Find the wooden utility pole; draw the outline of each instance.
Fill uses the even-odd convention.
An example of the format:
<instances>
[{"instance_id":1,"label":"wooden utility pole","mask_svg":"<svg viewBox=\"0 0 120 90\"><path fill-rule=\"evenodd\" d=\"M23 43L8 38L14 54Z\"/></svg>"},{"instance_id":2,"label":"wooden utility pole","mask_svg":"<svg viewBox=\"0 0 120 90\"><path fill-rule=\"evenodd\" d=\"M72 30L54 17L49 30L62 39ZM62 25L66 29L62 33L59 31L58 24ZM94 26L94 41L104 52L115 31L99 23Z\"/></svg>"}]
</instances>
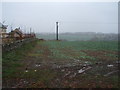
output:
<instances>
[{"instance_id":1,"label":"wooden utility pole","mask_svg":"<svg viewBox=\"0 0 120 90\"><path fill-rule=\"evenodd\" d=\"M58 38L58 22L56 22L56 40L60 40Z\"/></svg>"},{"instance_id":2,"label":"wooden utility pole","mask_svg":"<svg viewBox=\"0 0 120 90\"><path fill-rule=\"evenodd\" d=\"M12 25L11 27L11 32L12 30Z\"/></svg>"},{"instance_id":3,"label":"wooden utility pole","mask_svg":"<svg viewBox=\"0 0 120 90\"><path fill-rule=\"evenodd\" d=\"M30 28L30 36L31 34L32 28Z\"/></svg>"},{"instance_id":4,"label":"wooden utility pole","mask_svg":"<svg viewBox=\"0 0 120 90\"><path fill-rule=\"evenodd\" d=\"M32 27L31 29L30 27L30 35L31 33Z\"/></svg>"}]
</instances>

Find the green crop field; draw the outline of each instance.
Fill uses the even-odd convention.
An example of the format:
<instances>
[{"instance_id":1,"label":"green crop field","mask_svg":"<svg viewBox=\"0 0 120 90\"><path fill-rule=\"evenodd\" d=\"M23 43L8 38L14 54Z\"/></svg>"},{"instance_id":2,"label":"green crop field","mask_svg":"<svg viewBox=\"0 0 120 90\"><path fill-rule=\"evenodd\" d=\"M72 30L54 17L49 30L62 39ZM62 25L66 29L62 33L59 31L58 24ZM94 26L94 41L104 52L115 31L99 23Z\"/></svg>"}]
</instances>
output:
<instances>
[{"instance_id":1,"label":"green crop field","mask_svg":"<svg viewBox=\"0 0 120 90\"><path fill-rule=\"evenodd\" d=\"M60 40L69 41L87 41L89 40L94 41L92 40L97 41L117 41L118 39L118 34L109 34L101 33L87 32L81 33L83 32L78 32L74 33L59 33L59 38ZM55 40L56 38L56 34L54 33L50 33L46 34L44 33L42 34L36 34L37 38L41 39L50 40Z\"/></svg>"},{"instance_id":2,"label":"green crop field","mask_svg":"<svg viewBox=\"0 0 120 90\"><path fill-rule=\"evenodd\" d=\"M116 41L51 41L42 41L38 40L38 41L26 44L19 48L10 52L3 53L3 83L3 87L11 87L15 88L17 87L22 88L26 87L31 88L47 88L45 87L52 88L57 88L61 87L63 88L67 87L76 88L89 88L87 87L97 88L101 87L102 88L118 88L118 58L118 42Z\"/></svg>"},{"instance_id":3,"label":"green crop field","mask_svg":"<svg viewBox=\"0 0 120 90\"><path fill-rule=\"evenodd\" d=\"M65 35L60 34L59 37L60 40L64 40L73 41L85 40L89 40L93 38L95 36L89 35L88 34L86 38L86 35L69 35L65 34ZM39 34L38 33L37 38L42 38L46 40L55 40L56 39L56 35L54 34L47 34L49 35L45 34Z\"/></svg>"},{"instance_id":4,"label":"green crop field","mask_svg":"<svg viewBox=\"0 0 120 90\"><path fill-rule=\"evenodd\" d=\"M103 53L106 51L110 51L117 52L118 50L118 42L112 41L104 42L106 41L79 41L81 42L75 41L70 42L68 41L57 41L59 42L55 41L47 41L43 43L44 45L49 46L47 47L51 50L49 51L54 55L51 57L60 58L65 58L63 59L67 58L65 59L75 58L79 59L80 58L97 59L96 56L92 57L93 56L87 56L86 53L82 52L85 51L93 51L91 52L103 51Z\"/></svg>"}]
</instances>

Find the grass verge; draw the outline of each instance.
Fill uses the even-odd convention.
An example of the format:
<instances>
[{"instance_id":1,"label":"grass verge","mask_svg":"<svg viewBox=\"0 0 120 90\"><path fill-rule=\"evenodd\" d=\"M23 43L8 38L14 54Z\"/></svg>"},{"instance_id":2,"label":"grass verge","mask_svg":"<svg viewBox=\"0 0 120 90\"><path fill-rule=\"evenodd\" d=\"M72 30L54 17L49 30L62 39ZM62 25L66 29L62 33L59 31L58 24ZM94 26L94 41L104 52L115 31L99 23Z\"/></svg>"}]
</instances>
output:
<instances>
[{"instance_id":1,"label":"grass verge","mask_svg":"<svg viewBox=\"0 0 120 90\"><path fill-rule=\"evenodd\" d=\"M4 52L2 55L2 70L3 68L2 72L3 78L5 77L9 77L7 78L12 77L14 76L15 78L17 74L15 73L19 72L18 69L20 67L22 67L22 63L21 65L20 60L22 60L22 57L23 59L26 55L26 53L30 51L31 49L32 51L32 49L36 44L37 41L32 41L34 42L31 42L24 44L20 47L14 50L8 52Z\"/></svg>"}]
</instances>

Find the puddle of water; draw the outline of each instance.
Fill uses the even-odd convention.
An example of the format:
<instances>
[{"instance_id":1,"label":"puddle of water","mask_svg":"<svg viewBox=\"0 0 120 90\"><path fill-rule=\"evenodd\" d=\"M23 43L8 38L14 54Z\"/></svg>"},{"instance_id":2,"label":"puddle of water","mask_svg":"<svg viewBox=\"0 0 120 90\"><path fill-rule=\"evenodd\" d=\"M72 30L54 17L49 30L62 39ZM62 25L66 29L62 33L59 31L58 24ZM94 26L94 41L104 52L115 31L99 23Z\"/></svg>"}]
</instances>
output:
<instances>
[{"instance_id":1,"label":"puddle of water","mask_svg":"<svg viewBox=\"0 0 120 90\"><path fill-rule=\"evenodd\" d=\"M77 73L74 73L74 74L69 77L71 78L75 77Z\"/></svg>"},{"instance_id":2,"label":"puddle of water","mask_svg":"<svg viewBox=\"0 0 120 90\"><path fill-rule=\"evenodd\" d=\"M36 67L40 67L41 66L40 63L36 63L35 65Z\"/></svg>"},{"instance_id":3,"label":"puddle of water","mask_svg":"<svg viewBox=\"0 0 120 90\"><path fill-rule=\"evenodd\" d=\"M25 72L28 72L28 70L25 70Z\"/></svg>"},{"instance_id":4,"label":"puddle of water","mask_svg":"<svg viewBox=\"0 0 120 90\"><path fill-rule=\"evenodd\" d=\"M91 69L93 67L88 66L90 67L85 68L87 67L83 67L82 69L78 70L78 73L82 73L86 71L87 70Z\"/></svg>"},{"instance_id":5,"label":"puddle of water","mask_svg":"<svg viewBox=\"0 0 120 90\"><path fill-rule=\"evenodd\" d=\"M25 72L28 72L28 68L27 69L26 67Z\"/></svg>"},{"instance_id":6,"label":"puddle of water","mask_svg":"<svg viewBox=\"0 0 120 90\"><path fill-rule=\"evenodd\" d=\"M107 67L113 67L115 65L109 64L108 63Z\"/></svg>"},{"instance_id":7,"label":"puddle of water","mask_svg":"<svg viewBox=\"0 0 120 90\"><path fill-rule=\"evenodd\" d=\"M34 66L38 67L42 66L37 64Z\"/></svg>"},{"instance_id":8,"label":"puddle of water","mask_svg":"<svg viewBox=\"0 0 120 90\"><path fill-rule=\"evenodd\" d=\"M69 75L71 72L69 70L68 73L66 73L64 77Z\"/></svg>"},{"instance_id":9,"label":"puddle of water","mask_svg":"<svg viewBox=\"0 0 120 90\"><path fill-rule=\"evenodd\" d=\"M24 81L24 84L28 84L30 82Z\"/></svg>"},{"instance_id":10,"label":"puddle of water","mask_svg":"<svg viewBox=\"0 0 120 90\"><path fill-rule=\"evenodd\" d=\"M57 65L57 68L61 68L60 64L58 67Z\"/></svg>"},{"instance_id":11,"label":"puddle of water","mask_svg":"<svg viewBox=\"0 0 120 90\"><path fill-rule=\"evenodd\" d=\"M77 73L74 73L73 77L75 77Z\"/></svg>"},{"instance_id":12,"label":"puddle of water","mask_svg":"<svg viewBox=\"0 0 120 90\"><path fill-rule=\"evenodd\" d=\"M84 67L88 66L86 65L88 64L83 64Z\"/></svg>"},{"instance_id":13,"label":"puddle of water","mask_svg":"<svg viewBox=\"0 0 120 90\"><path fill-rule=\"evenodd\" d=\"M86 70L79 69L81 70L78 70L78 73L82 73Z\"/></svg>"},{"instance_id":14,"label":"puddle of water","mask_svg":"<svg viewBox=\"0 0 120 90\"><path fill-rule=\"evenodd\" d=\"M38 70L33 70L36 72Z\"/></svg>"},{"instance_id":15,"label":"puddle of water","mask_svg":"<svg viewBox=\"0 0 120 90\"><path fill-rule=\"evenodd\" d=\"M119 60L115 62L118 64L120 64L120 60Z\"/></svg>"},{"instance_id":16,"label":"puddle of water","mask_svg":"<svg viewBox=\"0 0 120 90\"><path fill-rule=\"evenodd\" d=\"M66 70L63 70L65 69L61 70L63 72Z\"/></svg>"},{"instance_id":17,"label":"puddle of water","mask_svg":"<svg viewBox=\"0 0 120 90\"><path fill-rule=\"evenodd\" d=\"M81 65L78 63L71 63L73 64L69 64L63 65L66 67L70 67L78 65Z\"/></svg>"},{"instance_id":18,"label":"puddle of water","mask_svg":"<svg viewBox=\"0 0 120 90\"><path fill-rule=\"evenodd\" d=\"M82 60L76 59L73 60L76 62L80 62Z\"/></svg>"},{"instance_id":19,"label":"puddle of water","mask_svg":"<svg viewBox=\"0 0 120 90\"><path fill-rule=\"evenodd\" d=\"M105 77L110 75L119 71L120 70L115 70L117 71L113 71L108 73L104 75Z\"/></svg>"},{"instance_id":20,"label":"puddle of water","mask_svg":"<svg viewBox=\"0 0 120 90\"><path fill-rule=\"evenodd\" d=\"M85 60L85 64L88 64L90 62L86 61Z\"/></svg>"}]
</instances>

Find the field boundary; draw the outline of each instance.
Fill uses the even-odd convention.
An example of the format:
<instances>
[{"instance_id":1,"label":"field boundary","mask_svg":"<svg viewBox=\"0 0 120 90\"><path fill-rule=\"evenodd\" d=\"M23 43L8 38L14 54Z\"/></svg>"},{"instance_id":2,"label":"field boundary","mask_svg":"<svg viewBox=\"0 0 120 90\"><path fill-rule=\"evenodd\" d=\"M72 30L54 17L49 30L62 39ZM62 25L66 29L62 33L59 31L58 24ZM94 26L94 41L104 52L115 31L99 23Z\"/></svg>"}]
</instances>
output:
<instances>
[{"instance_id":1,"label":"field boundary","mask_svg":"<svg viewBox=\"0 0 120 90\"><path fill-rule=\"evenodd\" d=\"M26 39L18 40L14 42L12 42L8 44L1 44L2 48L2 52L10 51L15 49L23 45L23 44L31 42L37 40L37 38L28 38Z\"/></svg>"}]
</instances>

